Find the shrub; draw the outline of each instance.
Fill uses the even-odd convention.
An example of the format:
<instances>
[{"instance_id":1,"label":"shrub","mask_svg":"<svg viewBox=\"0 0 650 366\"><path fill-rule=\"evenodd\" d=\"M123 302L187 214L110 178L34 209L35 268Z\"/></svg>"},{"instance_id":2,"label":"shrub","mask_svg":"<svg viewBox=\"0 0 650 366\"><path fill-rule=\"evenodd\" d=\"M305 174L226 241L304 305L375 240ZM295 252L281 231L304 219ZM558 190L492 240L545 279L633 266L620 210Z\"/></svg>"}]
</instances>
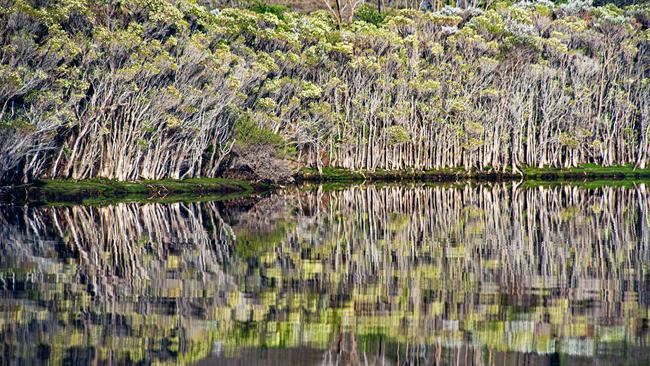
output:
<instances>
[{"instance_id":1,"label":"shrub","mask_svg":"<svg viewBox=\"0 0 650 366\"><path fill-rule=\"evenodd\" d=\"M274 15L283 20L285 12L289 10L286 6L273 4L267 4L262 1L256 1L250 6L249 10L260 14L269 13Z\"/></svg>"},{"instance_id":2,"label":"shrub","mask_svg":"<svg viewBox=\"0 0 650 366\"><path fill-rule=\"evenodd\" d=\"M257 123L247 114L245 114L236 121L235 128L235 135L237 142L242 145L250 146L271 145L279 152L283 151L286 144L281 136L271 131L259 127Z\"/></svg>"},{"instance_id":3,"label":"shrub","mask_svg":"<svg viewBox=\"0 0 650 366\"><path fill-rule=\"evenodd\" d=\"M260 127L247 113L239 118L235 126L236 142L232 149L234 158L225 174L229 178L253 180L262 180L274 182L288 182L292 180L293 171L287 158L290 154L290 149L282 137L274 132Z\"/></svg>"},{"instance_id":4,"label":"shrub","mask_svg":"<svg viewBox=\"0 0 650 366\"><path fill-rule=\"evenodd\" d=\"M372 24L378 26L385 23L387 15L385 12L381 14L373 5L365 4L359 8L356 13L356 18L367 23Z\"/></svg>"}]
</instances>

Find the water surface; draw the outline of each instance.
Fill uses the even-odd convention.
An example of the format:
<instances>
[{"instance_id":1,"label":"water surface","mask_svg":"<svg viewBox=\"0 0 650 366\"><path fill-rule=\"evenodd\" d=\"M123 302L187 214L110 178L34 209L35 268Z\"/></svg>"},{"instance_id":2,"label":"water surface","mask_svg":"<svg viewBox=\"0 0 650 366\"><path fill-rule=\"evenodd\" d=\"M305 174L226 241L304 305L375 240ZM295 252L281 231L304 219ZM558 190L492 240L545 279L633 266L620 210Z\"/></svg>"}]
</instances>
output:
<instances>
[{"instance_id":1,"label":"water surface","mask_svg":"<svg viewBox=\"0 0 650 366\"><path fill-rule=\"evenodd\" d=\"M584 365L649 364L650 252L650 204L647 186L583 188L568 186L522 188L512 184L469 184L465 185L362 185L327 191L322 188L282 190L271 195L223 202L171 203L121 203L105 206L31 207L0 205L0 364L271 364Z\"/></svg>"}]
</instances>

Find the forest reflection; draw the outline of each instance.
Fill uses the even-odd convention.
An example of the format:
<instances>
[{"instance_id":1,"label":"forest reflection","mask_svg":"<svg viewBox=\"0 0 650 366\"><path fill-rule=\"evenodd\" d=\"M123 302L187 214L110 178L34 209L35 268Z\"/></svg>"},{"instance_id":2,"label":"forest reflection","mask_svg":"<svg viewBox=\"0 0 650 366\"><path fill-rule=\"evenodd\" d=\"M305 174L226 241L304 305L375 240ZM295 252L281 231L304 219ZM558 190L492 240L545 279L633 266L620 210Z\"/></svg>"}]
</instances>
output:
<instances>
[{"instance_id":1,"label":"forest reflection","mask_svg":"<svg viewBox=\"0 0 650 366\"><path fill-rule=\"evenodd\" d=\"M572 186L520 188L512 184L471 184L454 186L426 185L360 185L338 190L286 190L269 196L223 202L179 203L123 203L105 206L35 207L0 206L0 364L24 363L83 364L234 362L253 364L367 364L503 365L508 364L650 364L648 321L650 304L650 204L647 186L583 188Z\"/></svg>"}]
</instances>

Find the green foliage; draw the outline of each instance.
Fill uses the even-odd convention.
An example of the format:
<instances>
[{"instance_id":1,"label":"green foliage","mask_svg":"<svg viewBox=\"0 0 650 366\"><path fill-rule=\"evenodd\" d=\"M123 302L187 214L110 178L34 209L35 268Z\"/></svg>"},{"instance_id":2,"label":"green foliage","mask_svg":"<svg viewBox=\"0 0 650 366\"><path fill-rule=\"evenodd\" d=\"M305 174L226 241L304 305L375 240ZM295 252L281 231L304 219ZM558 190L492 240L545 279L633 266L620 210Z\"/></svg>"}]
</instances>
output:
<instances>
[{"instance_id":1,"label":"green foliage","mask_svg":"<svg viewBox=\"0 0 650 366\"><path fill-rule=\"evenodd\" d=\"M238 144L248 147L260 146L265 145L269 145L273 147L278 155L282 157L288 157L294 154L295 150L286 142L282 136L267 129L260 127L249 114L243 114L237 121L235 125L235 137Z\"/></svg>"},{"instance_id":2,"label":"green foliage","mask_svg":"<svg viewBox=\"0 0 650 366\"><path fill-rule=\"evenodd\" d=\"M406 143L410 141L410 135L408 131L404 127L400 126L389 126L386 130L389 145L396 145Z\"/></svg>"},{"instance_id":3,"label":"green foliage","mask_svg":"<svg viewBox=\"0 0 650 366\"><path fill-rule=\"evenodd\" d=\"M28 131L34 127L22 116L18 116L13 118L9 119L0 120L0 132L4 131L12 131L21 130Z\"/></svg>"},{"instance_id":4,"label":"green foliage","mask_svg":"<svg viewBox=\"0 0 650 366\"><path fill-rule=\"evenodd\" d=\"M219 200L247 195L255 191L262 191L269 188L264 185L251 183L232 179L218 178L190 178L192 179L178 180L167 179L161 180L145 180L134 182L122 182L114 180L96 179L79 181L69 180L42 180L31 184L16 187L15 192L16 199L23 199L27 202L45 202L52 205L60 205L73 204L79 202L105 205L118 202L162 201L171 202L183 200L200 199L201 196L207 196L211 199Z\"/></svg>"},{"instance_id":5,"label":"green foliage","mask_svg":"<svg viewBox=\"0 0 650 366\"><path fill-rule=\"evenodd\" d=\"M542 168L530 167L525 167L524 172L526 177L531 180L559 180L584 179L586 178L591 180L604 178L633 179L646 178L650 177L650 168L639 169L633 165L615 165L606 167L595 164L584 164L574 168L561 169L549 167Z\"/></svg>"},{"instance_id":6,"label":"green foliage","mask_svg":"<svg viewBox=\"0 0 650 366\"><path fill-rule=\"evenodd\" d=\"M275 133L266 129L260 128L249 115L245 114L237 120L235 127L235 137L240 144L249 145L258 145L269 144L278 147L282 146L285 143L282 137Z\"/></svg>"},{"instance_id":7,"label":"green foliage","mask_svg":"<svg viewBox=\"0 0 650 366\"><path fill-rule=\"evenodd\" d=\"M389 15L385 12L380 13L375 7L369 4L364 4L358 8L355 14L355 16L357 19L373 25L378 26L384 24L388 16Z\"/></svg>"},{"instance_id":8,"label":"green foliage","mask_svg":"<svg viewBox=\"0 0 650 366\"><path fill-rule=\"evenodd\" d=\"M574 149L579 147L579 141L574 137L569 134L565 133L563 133L559 135L560 143L564 146Z\"/></svg>"},{"instance_id":9,"label":"green foliage","mask_svg":"<svg viewBox=\"0 0 650 366\"><path fill-rule=\"evenodd\" d=\"M278 17L279 19L284 20L285 13L290 10L286 6L275 4L268 4L261 0L257 0L248 8L252 11L261 14L272 14Z\"/></svg>"},{"instance_id":10,"label":"green foliage","mask_svg":"<svg viewBox=\"0 0 650 366\"><path fill-rule=\"evenodd\" d=\"M322 93L322 88L310 82L305 82L303 85L303 89L300 94L300 97L306 99L315 99L320 97Z\"/></svg>"}]
</instances>

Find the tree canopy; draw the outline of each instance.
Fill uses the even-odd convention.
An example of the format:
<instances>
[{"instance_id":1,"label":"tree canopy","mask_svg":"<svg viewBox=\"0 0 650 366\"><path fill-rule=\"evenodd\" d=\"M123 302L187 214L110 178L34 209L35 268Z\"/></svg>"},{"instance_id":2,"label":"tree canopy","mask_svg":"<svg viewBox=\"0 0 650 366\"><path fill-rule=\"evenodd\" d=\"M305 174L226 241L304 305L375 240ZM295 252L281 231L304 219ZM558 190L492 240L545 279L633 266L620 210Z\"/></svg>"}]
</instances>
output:
<instances>
[{"instance_id":1,"label":"tree canopy","mask_svg":"<svg viewBox=\"0 0 650 366\"><path fill-rule=\"evenodd\" d=\"M508 3L497 2L486 9L445 7L433 13L409 9L387 11L380 18L365 10L342 28L325 10L302 15L285 8L260 5L251 9L209 9L189 0L124 1L36 0L3 0L0 17L0 173L5 181L63 177L79 179L99 177L124 180L218 176L235 145L251 146L235 137L237 121L252 121L261 135L278 136L289 146L289 155L265 148L269 159L290 159L302 166L360 169L490 169L519 171L523 166L568 167L586 163L647 165L650 146L648 131L650 120L650 9L642 4L620 8L612 4L596 7L582 0L558 5L547 1Z\"/></svg>"}]
</instances>

